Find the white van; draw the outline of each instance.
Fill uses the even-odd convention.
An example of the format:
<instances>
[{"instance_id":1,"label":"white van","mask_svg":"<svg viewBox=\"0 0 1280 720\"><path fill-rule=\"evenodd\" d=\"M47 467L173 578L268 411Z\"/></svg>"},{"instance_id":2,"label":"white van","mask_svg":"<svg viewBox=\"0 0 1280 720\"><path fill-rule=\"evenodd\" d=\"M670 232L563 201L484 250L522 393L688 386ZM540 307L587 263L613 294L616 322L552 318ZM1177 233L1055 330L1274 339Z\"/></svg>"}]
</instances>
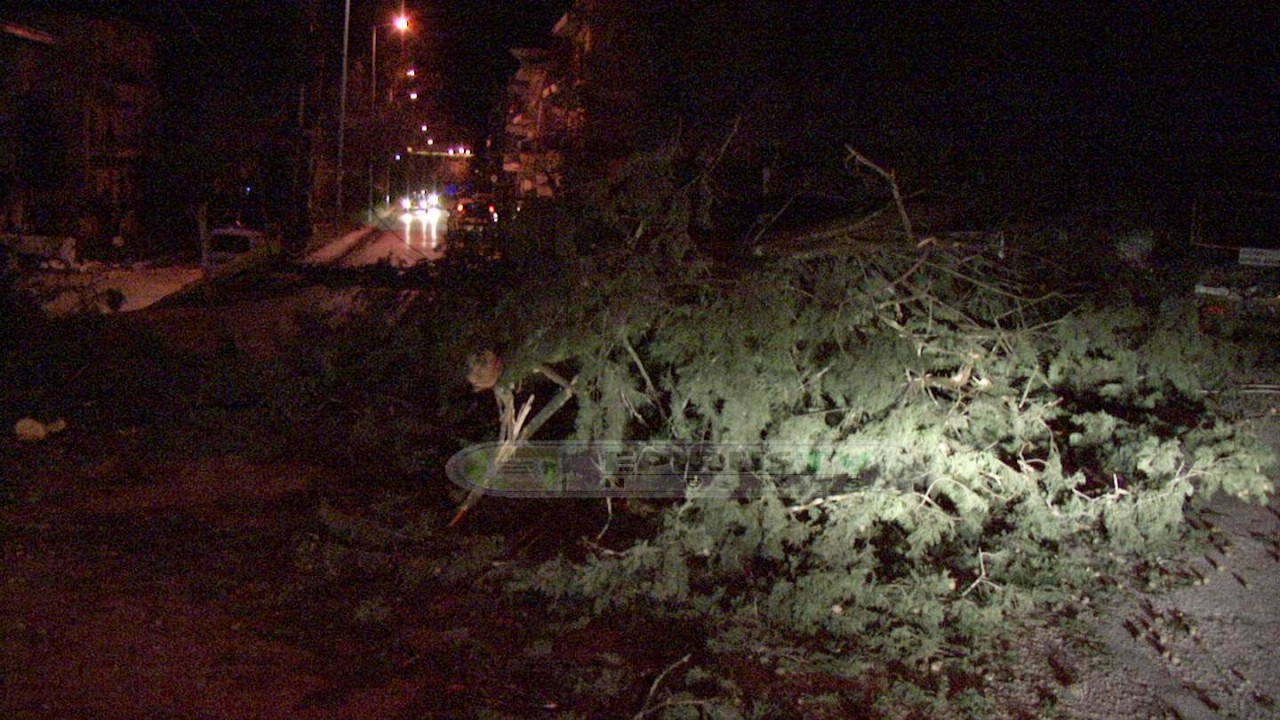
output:
<instances>
[{"instance_id":1,"label":"white van","mask_svg":"<svg viewBox=\"0 0 1280 720\"><path fill-rule=\"evenodd\" d=\"M209 232L203 247L202 258L202 265L208 273L219 276L233 274L261 264L276 256L280 250L278 243L273 242L267 233L236 225L216 228Z\"/></svg>"}]
</instances>

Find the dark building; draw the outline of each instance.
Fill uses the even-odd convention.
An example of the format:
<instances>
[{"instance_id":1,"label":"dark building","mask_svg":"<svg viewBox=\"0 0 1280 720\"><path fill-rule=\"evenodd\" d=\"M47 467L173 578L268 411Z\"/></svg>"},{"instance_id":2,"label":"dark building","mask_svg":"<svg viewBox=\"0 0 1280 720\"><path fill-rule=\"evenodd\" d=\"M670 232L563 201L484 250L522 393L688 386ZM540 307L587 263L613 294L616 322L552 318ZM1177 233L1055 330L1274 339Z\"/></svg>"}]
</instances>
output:
<instances>
[{"instance_id":1,"label":"dark building","mask_svg":"<svg viewBox=\"0 0 1280 720\"><path fill-rule=\"evenodd\" d=\"M54 235L73 235L90 242L135 232L140 173L153 144L159 102L154 77L157 38L145 29L128 21L52 13L0 19L0 204L0 231Z\"/></svg>"},{"instance_id":2,"label":"dark building","mask_svg":"<svg viewBox=\"0 0 1280 720\"><path fill-rule=\"evenodd\" d=\"M520 65L508 85L506 125L503 140L503 170L507 175L511 191L518 196L551 197L562 182L565 156L578 140L586 119L585 110L577 94L586 80L585 59L593 49L592 27L588 19L595 3L579 0L554 24L549 48L519 48L510 50Z\"/></svg>"}]
</instances>

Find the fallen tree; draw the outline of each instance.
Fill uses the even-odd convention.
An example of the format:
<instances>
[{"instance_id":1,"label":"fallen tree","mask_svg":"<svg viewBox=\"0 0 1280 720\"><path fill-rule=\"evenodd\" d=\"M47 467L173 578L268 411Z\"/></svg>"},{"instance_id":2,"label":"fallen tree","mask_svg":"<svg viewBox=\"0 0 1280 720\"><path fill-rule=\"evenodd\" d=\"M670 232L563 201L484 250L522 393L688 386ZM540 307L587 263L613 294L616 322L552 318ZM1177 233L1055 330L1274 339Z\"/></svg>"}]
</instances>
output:
<instances>
[{"instance_id":1,"label":"fallen tree","mask_svg":"<svg viewBox=\"0 0 1280 720\"><path fill-rule=\"evenodd\" d=\"M1175 581L1186 576L1165 561L1187 535L1185 510L1220 492L1259 502L1273 488L1264 471L1272 456L1255 438L1214 413L1207 400L1239 358L1232 347L1199 335L1189 302L1142 309L1114 288L1103 298L1054 275L1045 255L1008 245L923 243L861 244L838 254L768 259L731 267L710 265L667 252L685 238L647 236L639 226L591 252L564 255L555 271L526 274L453 337L501 356L501 374L489 379L500 409L506 461L552 413L569 414L568 431L544 437L609 448L636 442L733 446L746 454L743 465L694 468L725 492L707 492L699 483L663 510L649 537L590 540L587 557L566 555L522 576L514 587L601 612L632 607L706 620L711 629L737 638L745 627L825 638L841 672L862 673L875 662L925 680L942 698L964 686L1018 613L1069 608L1122 577L1139 557L1158 570L1143 582ZM533 405L550 376L560 391L539 410ZM677 233L670 220L649 224ZM602 471L600 484L620 479Z\"/></svg>"}]
</instances>

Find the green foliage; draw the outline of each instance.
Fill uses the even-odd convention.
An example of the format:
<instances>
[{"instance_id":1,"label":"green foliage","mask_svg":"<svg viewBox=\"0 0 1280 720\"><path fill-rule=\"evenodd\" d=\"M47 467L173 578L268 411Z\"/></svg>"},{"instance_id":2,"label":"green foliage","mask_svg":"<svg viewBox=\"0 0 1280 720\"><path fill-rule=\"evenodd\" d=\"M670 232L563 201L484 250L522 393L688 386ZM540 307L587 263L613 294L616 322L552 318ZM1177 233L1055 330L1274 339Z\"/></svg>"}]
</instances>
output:
<instances>
[{"instance_id":1,"label":"green foliage","mask_svg":"<svg viewBox=\"0 0 1280 720\"><path fill-rule=\"evenodd\" d=\"M1093 541L1130 554L1155 552L1182 537L1186 498L1224 492L1256 500L1269 490L1266 448L1204 407L1204 391L1218 386L1234 356L1200 336L1185 307L1173 305L1151 314L1129 306L1074 305L1044 289L1014 282L1015 272L978 253L918 255L884 252L802 261L787 260L715 275L698 266L671 267L653 255L594 255L551 283L522 285L498 314L507 323L508 380L518 384L541 362L578 377L574 438L583 441L642 439L743 443L786 450L752 478L766 489L750 501L689 497L666 511L655 536L575 562L560 558L528 574L518 585L603 611L634 606L694 617L740 618L749 613L790 632L842 639L850 653L892 661L917 674L964 656L981 657L1015 614L1095 588ZM720 473L730 485L744 478Z\"/></svg>"}]
</instances>

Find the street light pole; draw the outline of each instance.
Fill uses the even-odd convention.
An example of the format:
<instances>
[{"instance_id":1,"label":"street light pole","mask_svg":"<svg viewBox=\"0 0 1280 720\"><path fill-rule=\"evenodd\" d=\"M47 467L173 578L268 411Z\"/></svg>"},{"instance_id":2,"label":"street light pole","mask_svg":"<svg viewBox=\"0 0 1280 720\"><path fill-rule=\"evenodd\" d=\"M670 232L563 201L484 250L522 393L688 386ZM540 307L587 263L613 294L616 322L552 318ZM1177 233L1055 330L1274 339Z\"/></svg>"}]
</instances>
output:
<instances>
[{"instance_id":1,"label":"street light pole","mask_svg":"<svg viewBox=\"0 0 1280 720\"><path fill-rule=\"evenodd\" d=\"M370 112L371 118L376 110L377 82L377 44L378 30L380 26L375 24L372 30L371 74Z\"/></svg>"},{"instance_id":2,"label":"street light pole","mask_svg":"<svg viewBox=\"0 0 1280 720\"><path fill-rule=\"evenodd\" d=\"M376 98L377 92L377 40L379 25L375 24L372 28L372 45L370 70L371 78L371 85L369 115L371 124L374 120L377 108ZM368 201L367 220L371 225L374 221L373 184L373 154L369 153L367 170L368 180Z\"/></svg>"},{"instance_id":3,"label":"street light pole","mask_svg":"<svg viewBox=\"0 0 1280 720\"><path fill-rule=\"evenodd\" d=\"M342 218L343 174L344 152L345 118L346 103L348 47L350 16L350 0L345 0L342 66L342 75L340 85L340 105L338 139L338 152L336 177L337 185L337 218L340 225Z\"/></svg>"},{"instance_id":4,"label":"street light pole","mask_svg":"<svg viewBox=\"0 0 1280 720\"><path fill-rule=\"evenodd\" d=\"M384 27L393 27L403 33L407 31L409 26L408 17L402 13L393 22L384 24L374 24L371 33L371 62L370 66L371 80L370 103L370 122L372 123L377 112L377 60L378 30ZM368 220L371 224L374 219L373 196L373 154L369 154L367 173L368 177Z\"/></svg>"}]
</instances>

